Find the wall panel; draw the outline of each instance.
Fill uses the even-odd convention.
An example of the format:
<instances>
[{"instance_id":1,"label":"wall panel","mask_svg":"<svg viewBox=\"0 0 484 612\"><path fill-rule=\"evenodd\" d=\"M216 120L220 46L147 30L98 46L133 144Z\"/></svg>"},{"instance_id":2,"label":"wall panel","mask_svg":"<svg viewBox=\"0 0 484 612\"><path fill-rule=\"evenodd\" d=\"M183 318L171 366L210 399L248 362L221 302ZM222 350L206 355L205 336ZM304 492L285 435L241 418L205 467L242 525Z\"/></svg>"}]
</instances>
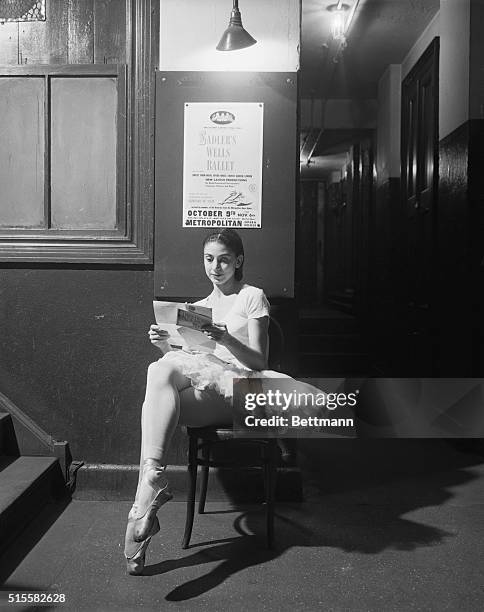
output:
<instances>
[{"instance_id":1,"label":"wall panel","mask_svg":"<svg viewBox=\"0 0 484 612\"><path fill-rule=\"evenodd\" d=\"M18 31L19 27L18 23L12 22L7 22L9 23L0 24L0 65L10 65L18 63L19 50L18 47Z\"/></svg>"},{"instance_id":2,"label":"wall panel","mask_svg":"<svg viewBox=\"0 0 484 612\"><path fill-rule=\"evenodd\" d=\"M0 196L0 227L39 228L44 226L44 77L0 77L0 116L2 120L0 127L0 183L2 192Z\"/></svg>"},{"instance_id":3,"label":"wall panel","mask_svg":"<svg viewBox=\"0 0 484 612\"><path fill-rule=\"evenodd\" d=\"M126 63L126 0L94 0L94 63L98 63L117 64Z\"/></svg>"},{"instance_id":4,"label":"wall panel","mask_svg":"<svg viewBox=\"0 0 484 612\"><path fill-rule=\"evenodd\" d=\"M46 0L46 21L40 21L2 24L0 28L0 65L101 63L99 64L119 64L126 63L126 28L127 18L126 9L131 3L126 0Z\"/></svg>"},{"instance_id":5,"label":"wall panel","mask_svg":"<svg viewBox=\"0 0 484 612\"><path fill-rule=\"evenodd\" d=\"M203 271L201 247L204 236L211 230L206 228L182 228L184 107L185 102L264 102L264 114L262 204L262 229L240 229L246 252L245 277L250 283L264 288L270 297L294 297L294 242L297 150L296 131L297 86L295 73L158 72L157 77L156 155L155 172L156 189L155 206L156 245L155 260L155 295L162 297L184 297L203 296L210 292L211 286Z\"/></svg>"},{"instance_id":6,"label":"wall panel","mask_svg":"<svg viewBox=\"0 0 484 612\"><path fill-rule=\"evenodd\" d=\"M93 8L94 0L68 0L68 63L94 63L94 13Z\"/></svg>"},{"instance_id":7,"label":"wall panel","mask_svg":"<svg viewBox=\"0 0 484 612\"><path fill-rule=\"evenodd\" d=\"M18 43L20 64L68 64L67 28L68 16L68 3L63 0L47 0L46 7L46 21L23 22L19 24Z\"/></svg>"},{"instance_id":8,"label":"wall panel","mask_svg":"<svg viewBox=\"0 0 484 612\"><path fill-rule=\"evenodd\" d=\"M116 143L117 86L115 77L97 77L69 78L60 77L51 79L52 136L51 143L51 205L52 227L58 229L116 229Z\"/></svg>"}]
</instances>

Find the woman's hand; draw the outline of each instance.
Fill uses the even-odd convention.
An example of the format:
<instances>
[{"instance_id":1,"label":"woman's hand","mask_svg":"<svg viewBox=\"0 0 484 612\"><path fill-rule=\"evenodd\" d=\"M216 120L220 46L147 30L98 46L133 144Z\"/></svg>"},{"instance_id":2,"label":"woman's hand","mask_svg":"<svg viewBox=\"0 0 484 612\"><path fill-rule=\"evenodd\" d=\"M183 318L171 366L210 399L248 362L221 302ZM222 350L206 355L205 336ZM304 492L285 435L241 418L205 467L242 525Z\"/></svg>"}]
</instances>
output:
<instances>
[{"instance_id":1,"label":"woman's hand","mask_svg":"<svg viewBox=\"0 0 484 612\"><path fill-rule=\"evenodd\" d=\"M152 324L150 327L148 334L150 339L150 342L164 353L170 351L170 346L168 342L169 333L158 325Z\"/></svg>"},{"instance_id":2,"label":"woman's hand","mask_svg":"<svg viewBox=\"0 0 484 612\"><path fill-rule=\"evenodd\" d=\"M265 316L260 318L248 319L248 325L249 345L244 344L228 332L225 324L221 323L214 323L202 326L204 333L211 339L226 347L239 361L249 368L255 370L264 370L267 366L267 355L268 329L269 317Z\"/></svg>"},{"instance_id":3,"label":"woman's hand","mask_svg":"<svg viewBox=\"0 0 484 612\"><path fill-rule=\"evenodd\" d=\"M229 333L225 324L223 323L213 323L202 326L203 333L213 340L222 345L226 345L229 344L232 337Z\"/></svg>"}]
</instances>

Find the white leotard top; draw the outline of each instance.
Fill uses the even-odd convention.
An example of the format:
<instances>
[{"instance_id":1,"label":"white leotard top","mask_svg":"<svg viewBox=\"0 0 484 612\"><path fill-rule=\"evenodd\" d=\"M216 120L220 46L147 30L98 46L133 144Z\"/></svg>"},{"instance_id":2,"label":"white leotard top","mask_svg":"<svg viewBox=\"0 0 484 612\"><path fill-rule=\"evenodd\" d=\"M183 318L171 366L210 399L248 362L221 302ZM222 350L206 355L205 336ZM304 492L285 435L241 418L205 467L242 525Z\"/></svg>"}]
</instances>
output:
<instances>
[{"instance_id":1,"label":"white leotard top","mask_svg":"<svg viewBox=\"0 0 484 612\"><path fill-rule=\"evenodd\" d=\"M225 323L229 333L245 345L249 346L248 325L248 320L269 315L269 303L262 289L244 284L238 293L226 296L216 294L215 290L206 298L195 303L200 305L210 307L212 311L212 318L215 323ZM244 367L226 347L217 344L214 354L224 361Z\"/></svg>"}]
</instances>

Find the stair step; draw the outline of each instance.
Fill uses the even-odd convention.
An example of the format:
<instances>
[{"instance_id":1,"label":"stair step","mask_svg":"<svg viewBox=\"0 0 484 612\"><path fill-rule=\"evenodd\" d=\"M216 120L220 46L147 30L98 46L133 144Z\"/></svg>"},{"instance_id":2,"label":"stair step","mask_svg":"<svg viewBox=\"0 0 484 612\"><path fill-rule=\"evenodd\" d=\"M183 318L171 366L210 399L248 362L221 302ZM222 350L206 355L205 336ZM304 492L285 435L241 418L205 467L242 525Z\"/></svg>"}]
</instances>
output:
<instances>
[{"instance_id":1,"label":"stair step","mask_svg":"<svg viewBox=\"0 0 484 612\"><path fill-rule=\"evenodd\" d=\"M15 538L22 530L38 513L42 507L62 492L63 488L63 480L60 465L57 459L53 457L32 457L22 456L17 458L2 456L0 460L0 540L3 546Z\"/></svg>"},{"instance_id":2,"label":"stair step","mask_svg":"<svg viewBox=\"0 0 484 612\"><path fill-rule=\"evenodd\" d=\"M7 446L7 434L11 421L11 417L9 413L0 413L0 455L4 454L5 450Z\"/></svg>"},{"instance_id":3,"label":"stair step","mask_svg":"<svg viewBox=\"0 0 484 612\"><path fill-rule=\"evenodd\" d=\"M17 438L12 417L9 413L0 413L0 456L6 455L11 456L16 456L20 455Z\"/></svg>"}]
</instances>

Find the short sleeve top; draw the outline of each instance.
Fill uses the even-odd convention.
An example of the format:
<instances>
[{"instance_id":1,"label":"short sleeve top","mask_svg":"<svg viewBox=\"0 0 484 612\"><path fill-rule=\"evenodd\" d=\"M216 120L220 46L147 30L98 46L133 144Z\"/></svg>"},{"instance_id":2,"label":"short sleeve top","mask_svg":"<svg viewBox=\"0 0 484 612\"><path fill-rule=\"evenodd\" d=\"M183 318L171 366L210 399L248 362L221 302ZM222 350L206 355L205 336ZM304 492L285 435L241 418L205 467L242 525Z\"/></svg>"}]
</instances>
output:
<instances>
[{"instance_id":1,"label":"short sleeve top","mask_svg":"<svg viewBox=\"0 0 484 612\"><path fill-rule=\"evenodd\" d=\"M211 308L213 321L217 323L225 323L229 333L245 345L249 346L248 323L249 319L261 318L269 315L269 311L270 305L262 289L250 285L244 284L238 293L229 296L217 297L214 290L207 298L196 303ZM242 366L239 362L225 346L217 345L214 355L227 362Z\"/></svg>"}]
</instances>

